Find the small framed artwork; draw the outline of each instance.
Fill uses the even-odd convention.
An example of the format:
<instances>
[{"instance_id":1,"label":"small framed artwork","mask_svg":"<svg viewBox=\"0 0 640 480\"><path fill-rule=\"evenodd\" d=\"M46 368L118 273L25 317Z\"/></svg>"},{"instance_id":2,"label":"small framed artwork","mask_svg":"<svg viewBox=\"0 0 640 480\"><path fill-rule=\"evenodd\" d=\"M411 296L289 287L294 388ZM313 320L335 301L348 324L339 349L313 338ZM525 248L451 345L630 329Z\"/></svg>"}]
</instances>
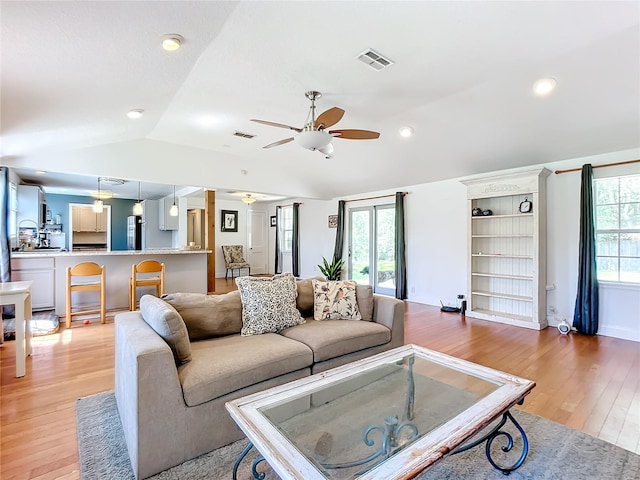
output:
<instances>
[{"instance_id":1,"label":"small framed artwork","mask_svg":"<svg viewBox=\"0 0 640 480\"><path fill-rule=\"evenodd\" d=\"M276 227L277 225L277 218L274 214L274 216L270 216L270 226L272 227Z\"/></svg>"},{"instance_id":2,"label":"small framed artwork","mask_svg":"<svg viewBox=\"0 0 640 480\"><path fill-rule=\"evenodd\" d=\"M338 215L329 215L328 218L328 227L331 228L337 228L338 220Z\"/></svg>"},{"instance_id":3,"label":"small framed artwork","mask_svg":"<svg viewBox=\"0 0 640 480\"><path fill-rule=\"evenodd\" d=\"M221 232L238 232L238 211L226 210L221 210Z\"/></svg>"}]
</instances>

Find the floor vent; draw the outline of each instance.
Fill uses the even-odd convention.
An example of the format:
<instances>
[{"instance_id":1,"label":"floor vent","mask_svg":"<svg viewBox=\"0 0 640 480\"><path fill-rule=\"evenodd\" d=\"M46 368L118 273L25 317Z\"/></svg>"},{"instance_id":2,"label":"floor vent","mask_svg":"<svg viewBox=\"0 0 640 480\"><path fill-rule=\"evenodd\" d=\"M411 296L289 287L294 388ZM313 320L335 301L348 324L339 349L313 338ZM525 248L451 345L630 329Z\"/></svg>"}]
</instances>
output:
<instances>
[{"instance_id":1,"label":"floor vent","mask_svg":"<svg viewBox=\"0 0 640 480\"><path fill-rule=\"evenodd\" d=\"M255 137L255 135L243 132L237 131L235 131L234 136L235 136L247 139L251 139Z\"/></svg>"},{"instance_id":2,"label":"floor vent","mask_svg":"<svg viewBox=\"0 0 640 480\"><path fill-rule=\"evenodd\" d=\"M372 49L368 49L358 55L358 59L366 64L374 70L379 71L394 64L394 62L378 53Z\"/></svg>"}]
</instances>

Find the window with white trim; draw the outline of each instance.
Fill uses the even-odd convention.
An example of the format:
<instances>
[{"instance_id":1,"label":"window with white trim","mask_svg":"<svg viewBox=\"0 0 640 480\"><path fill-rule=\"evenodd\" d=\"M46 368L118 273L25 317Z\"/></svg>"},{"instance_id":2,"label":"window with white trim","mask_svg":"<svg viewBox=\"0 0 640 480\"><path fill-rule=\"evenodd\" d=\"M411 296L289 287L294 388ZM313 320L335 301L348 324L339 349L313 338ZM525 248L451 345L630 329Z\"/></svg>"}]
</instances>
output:
<instances>
[{"instance_id":1,"label":"window with white trim","mask_svg":"<svg viewBox=\"0 0 640 480\"><path fill-rule=\"evenodd\" d=\"M640 174L598 179L593 180L596 235L597 275L599 281L640 284Z\"/></svg>"},{"instance_id":2,"label":"window with white trim","mask_svg":"<svg viewBox=\"0 0 640 480\"><path fill-rule=\"evenodd\" d=\"M280 246L280 251L283 253L289 253L292 251L293 231L293 206L281 207L278 227L280 230L279 234L281 243Z\"/></svg>"}]
</instances>

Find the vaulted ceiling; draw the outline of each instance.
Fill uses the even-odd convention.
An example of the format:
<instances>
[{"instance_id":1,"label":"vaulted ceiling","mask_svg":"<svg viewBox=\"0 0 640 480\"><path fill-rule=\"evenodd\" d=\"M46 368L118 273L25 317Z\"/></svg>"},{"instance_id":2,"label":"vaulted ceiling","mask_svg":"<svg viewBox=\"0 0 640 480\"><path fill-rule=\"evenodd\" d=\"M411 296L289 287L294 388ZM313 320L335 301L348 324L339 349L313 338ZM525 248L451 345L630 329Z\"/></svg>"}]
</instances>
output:
<instances>
[{"instance_id":1,"label":"vaulted ceiling","mask_svg":"<svg viewBox=\"0 0 640 480\"><path fill-rule=\"evenodd\" d=\"M640 2L426 2L367 2L85 1L22 1L1 1L1 163L14 167L84 175L100 175L152 182L306 197L328 198L638 147L640 139ZM304 91L319 90L318 113L336 105L347 112L334 128L358 128L381 132L378 140L333 139L333 158L303 149L294 142L268 149L261 148L296 132L249 121L254 118L302 127L310 107ZM370 47L395 63L378 72L356 58ZM530 87L542 76L556 79L557 88L545 97L536 96ZM180 49L170 53L159 46L164 34L179 34L185 38ZM143 117L134 121L124 115L131 109L144 109ZM398 130L406 124L415 130L413 137L401 138ZM256 135L251 140L233 135L236 131Z\"/></svg>"}]
</instances>

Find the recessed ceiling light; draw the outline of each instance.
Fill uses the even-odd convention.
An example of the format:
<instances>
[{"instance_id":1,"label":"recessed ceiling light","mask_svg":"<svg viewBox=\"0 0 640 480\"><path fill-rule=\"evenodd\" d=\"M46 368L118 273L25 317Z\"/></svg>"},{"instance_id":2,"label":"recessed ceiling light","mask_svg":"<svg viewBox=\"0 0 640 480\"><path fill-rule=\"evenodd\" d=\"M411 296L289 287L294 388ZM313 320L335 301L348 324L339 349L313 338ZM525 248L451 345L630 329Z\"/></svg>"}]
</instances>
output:
<instances>
[{"instance_id":1,"label":"recessed ceiling light","mask_svg":"<svg viewBox=\"0 0 640 480\"><path fill-rule=\"evenodd\" d=\"M412 136L414 132L414 130L412 127L408 126L404 126L400 128L400 134L401 136L406 138Z\"/></svg>"},{"instance_id":2,"label":"recessed ceiling light","mask_svg":"<svg viewBox=\"0 0 640 480\"><path fill-rule=\"evenodd\" d=\"M127 117L131 119L137 119L141 118L144 112L144 110L140 109L134 109L127 112Z\"/></svg>"},{"instance_id":3,"label":"recessed ceiling light","mask_svg":"<svg viewBox=\"0 0 640 480\"><path fill-rule=\"evenodd\" d=\"M181 44L184 39L181 35L175 34L170 34L164 36L162 40L162 48L168 51L174 51L180 48Z\"/></svg>"},{"instance_id":4,"label":"recessed ceiling light","mask_svg":"<svg viewBox=\"0 0 640 480\"><path fill-rule=\"evenodd\" d=\"M538 95L545 95L551 92L555 87L557 83L555 79L551 78L543 78L538 80L534 83L533 88L534 92Z\"/></svg>"}]
</instances>

